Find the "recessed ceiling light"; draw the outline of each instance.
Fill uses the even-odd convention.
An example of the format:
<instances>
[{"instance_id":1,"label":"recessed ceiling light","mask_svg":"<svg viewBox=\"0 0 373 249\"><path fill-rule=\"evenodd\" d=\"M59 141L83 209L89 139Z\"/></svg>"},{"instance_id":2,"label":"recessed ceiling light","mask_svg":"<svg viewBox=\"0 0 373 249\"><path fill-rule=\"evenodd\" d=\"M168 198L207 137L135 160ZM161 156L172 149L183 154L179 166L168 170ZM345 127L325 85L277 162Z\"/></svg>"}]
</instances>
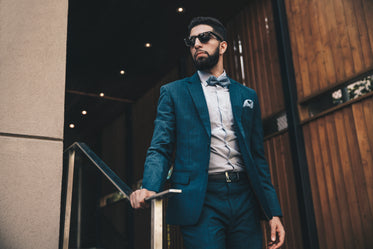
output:
<instances>
[{"instance_id":1,"label":"recessed ceiling light","mask_svg":"<svg viewBox=\"0 0 373 249\"><path fill-rule=\"evenodd\" d=\"M75 128L75 126L72 122L70 125L69 123L69 128Z\"/></svg>"},{"instance_id":2,"label":"recessed ceiling light","mask_svg":"<svg viewBox=\"0 0 373 249\"><path fill-rule=\"evenodd\" d=\"M122 69L120 72L121 75L124 75L125 73L124 69L123 71Z\"/></svg>"},{"instance_id":3,"label":"recessed ceiling light","mask_svg":"<svg viewBox=\"0 0 373 249\"><path fill-rule=\"evenodd\" d=\"M152 46L151 43L145 43L145 47L150 48Z\"/></svg>"},{"instance_id":4,"label":"recessed ceiling light","mask_svg":"<svg viewBox=\"0 0 373 249\"><path fill-rule=\"evenodd\" d=\"M104 93L102 91L99 95L100 97L104 97Z\"/></svg>"},{"instance_id":5,"label":"recessed ceiling light","mask_svg":"<svg viewBox=\"0 0 373 249\"><path fill-rule=\"evenodd\" d=\"M181 13L184 12L184 8L183 7L179 7L178 9L177 7L177 12Z\"/></svg>"},{"instance_id":6,"label":"recessed ceiling light","mask_svg":"<svg viewBox=\"0 0 373 249\"><path fill-rule=\"evenodd\" d=\"M83 114L81 115L86 115L87 113L86 109L85 111L84 109L81 113Z\"/></svg>"}]
</instances>

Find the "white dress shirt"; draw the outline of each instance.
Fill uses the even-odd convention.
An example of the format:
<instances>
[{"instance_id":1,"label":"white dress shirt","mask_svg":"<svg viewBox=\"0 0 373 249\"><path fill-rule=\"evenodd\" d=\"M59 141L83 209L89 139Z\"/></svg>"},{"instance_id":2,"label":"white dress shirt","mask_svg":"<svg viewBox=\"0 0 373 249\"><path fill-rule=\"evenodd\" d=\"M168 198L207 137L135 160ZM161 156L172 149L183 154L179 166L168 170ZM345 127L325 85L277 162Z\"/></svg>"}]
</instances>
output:
<instances>
[{"instance_id":1,"label":"white dress shirt","mask_svg":"<svg viewBox=\"0 0 373 249\"><path fill-rule=\"evenodd\" d=\"M237 137L234 128L234 121L229 92L229 88L225 88L218 85L212 86L208 85L206 81L211 75L211 74L202 71L198 71L207 105L209 114L211 129L211 145L210 149L209 174L218 173L228 171L244 171L244 167L240 151L239 149ZM218 78L226 75L225 70Z\"/></svg>"}]
</instances>

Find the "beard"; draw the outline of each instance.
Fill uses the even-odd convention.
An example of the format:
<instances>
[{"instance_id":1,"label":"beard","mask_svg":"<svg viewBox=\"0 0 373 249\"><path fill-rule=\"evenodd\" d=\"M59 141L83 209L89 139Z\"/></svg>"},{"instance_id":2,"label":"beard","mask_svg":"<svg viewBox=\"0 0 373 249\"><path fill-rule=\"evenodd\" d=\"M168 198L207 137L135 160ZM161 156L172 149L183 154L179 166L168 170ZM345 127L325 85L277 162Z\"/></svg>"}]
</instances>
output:
<instances>
[{"instance_id":1,"label":"beard","mask_svg":"<svg viewBox=\"0 0 373 249\"><path fill-rule=\"evenodd\" d=\"M195 66L197 70L206 71L204 70L209 70L215 66L218 62L219 58L219 46L218 46L215 51L212 55L209 55L206 51L207 57L202 57L196 58L196 53L201 51L196 51L195 55L193 57L193 61Z\"/></svg>"}]
</instances>

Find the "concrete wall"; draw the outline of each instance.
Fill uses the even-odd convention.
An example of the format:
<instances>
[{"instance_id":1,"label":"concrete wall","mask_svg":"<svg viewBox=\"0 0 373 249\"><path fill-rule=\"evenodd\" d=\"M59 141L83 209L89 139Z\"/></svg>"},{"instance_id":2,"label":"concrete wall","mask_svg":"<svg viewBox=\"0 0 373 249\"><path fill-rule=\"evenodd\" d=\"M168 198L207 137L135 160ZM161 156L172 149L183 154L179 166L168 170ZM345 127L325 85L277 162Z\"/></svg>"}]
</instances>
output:
<instances>
[{"instance_id":1,"label":"concrete wall","mask_svg":"<svg viewBox=\"0 0 373 249\"><path fill-rule=\"evenodd\" d=\"M0 136L0 248L4 249L13 248L42 248L49 249L58 248L62 165L64 101L65 79L67 16L67 1L53 0L0 0Z\"/></svg>"}]
</instances>

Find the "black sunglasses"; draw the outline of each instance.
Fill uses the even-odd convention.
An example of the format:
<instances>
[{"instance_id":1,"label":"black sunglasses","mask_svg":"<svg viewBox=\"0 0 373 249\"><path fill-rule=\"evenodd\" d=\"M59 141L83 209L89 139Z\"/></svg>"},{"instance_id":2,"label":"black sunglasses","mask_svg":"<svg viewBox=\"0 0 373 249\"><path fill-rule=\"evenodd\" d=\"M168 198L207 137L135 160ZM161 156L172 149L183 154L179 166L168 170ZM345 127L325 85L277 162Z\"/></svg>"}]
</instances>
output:
<instances>
[{"instance_id":1,"label":"black sunglasses","mask_svg":"<svg viewBox=\"0 0 373 249\"><path fill-rule=\"evenodd\" d=\"M195 45L195 41L197 37L198 38L200 42L204 44L208 42L211 38L215 37L218 40L223 41L223 40L220 36L215 33L211 31L207 31L207 32L200 33L199 35L195 36L191 36L184 39L185 44L187 47L191 47Z\"/></svg>"}]
</instances>

